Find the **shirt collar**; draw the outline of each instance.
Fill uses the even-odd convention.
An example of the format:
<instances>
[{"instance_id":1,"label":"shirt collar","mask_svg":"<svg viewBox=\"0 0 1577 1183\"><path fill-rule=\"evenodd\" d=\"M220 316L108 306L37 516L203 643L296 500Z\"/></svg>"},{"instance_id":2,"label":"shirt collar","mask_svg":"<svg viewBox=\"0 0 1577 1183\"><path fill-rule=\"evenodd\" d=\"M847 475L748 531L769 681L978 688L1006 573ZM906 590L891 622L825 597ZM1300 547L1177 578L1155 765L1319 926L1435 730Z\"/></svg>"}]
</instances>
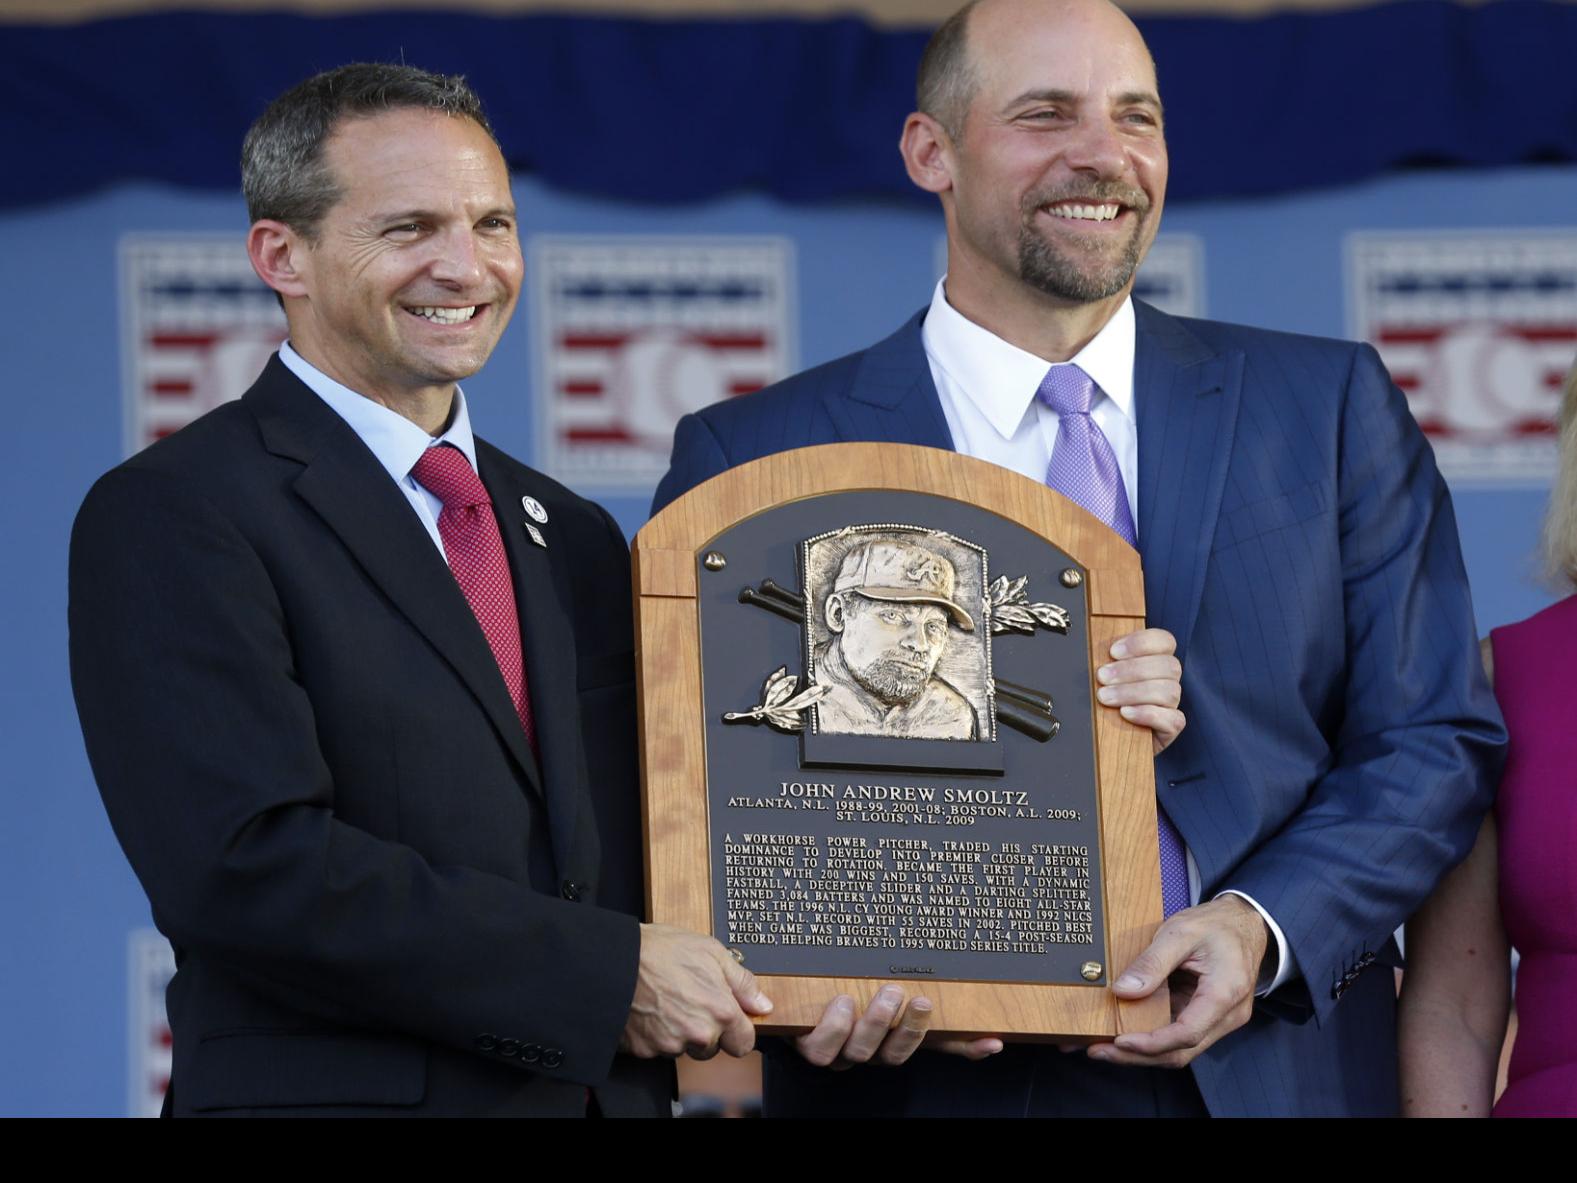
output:
<instances>
[{"instance_id":1,"label":"shirt collar","mask_svg":"<svg viewBox=\"0 0 1577 1183\"><path fill-rule=\"evenodd\" d=\"M281 362L346 422L396 481L404 483L414 465L428 447L441 443L452 444L465 455L472 468L476 469L475 445L463 392L456 386L453 410L448 428L438 437L429 436L425 430L396 412L359 394L329 377L298 354L288 341L281 345L279 354Z\"/></svg>"},{"instance_id":2,"label":"shirt collar","mask_svg":"<svg viewBox=\"0 0 1577 1183\"><path fill-rule=\"evenodd\" d=\"M960 314L945 299L945 276L937 285L922 330L924 347L930 360L942 369L1004 439L1013 438L1050 365L1042 358L1016 347ZM1136 323L1131 296L1083 349L1070 360L1079 365L1130 422L1133 418Z\"/></svg>"}]
</instances>

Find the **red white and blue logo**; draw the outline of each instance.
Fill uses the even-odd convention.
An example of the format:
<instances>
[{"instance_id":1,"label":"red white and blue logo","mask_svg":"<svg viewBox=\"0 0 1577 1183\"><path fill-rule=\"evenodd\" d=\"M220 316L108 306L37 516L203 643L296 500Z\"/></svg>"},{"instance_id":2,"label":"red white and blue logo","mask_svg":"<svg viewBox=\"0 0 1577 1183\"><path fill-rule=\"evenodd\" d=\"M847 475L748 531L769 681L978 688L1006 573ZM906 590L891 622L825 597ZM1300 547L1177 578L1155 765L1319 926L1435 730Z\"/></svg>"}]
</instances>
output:
<instances>
[{"instance_id":1,"label":"red white and blue logo","mask_svg":"<svg viewBox=\"0 0 1577 1183\"><path fill-rule=\"evenodd\" d=\"M122 312L125 449L128 456L182 427L210 409L245 393L287 334L284 317L271 290L258 279L249 264L242 236L226 234L131 234L121 239L119 254Z\"/></svg>"},{"instance_id":2,"label":"red white and blue logo","mask_svg":"<svg viewBox=\"0 0 1577 1183\"><path fill-rule=\"evenodd\" d=\"M1347 253L1351 333L1375 345L1435 450L1443 474L1452 481L1510 485L1543 485L1551 479L1555 465L1555 421L1563 382L1577 352L1577 232L1467 232L1363 233L1350 236Z\"/></svg>"},{"instance_id":3,"label":"red white and blue logo","mask_svg":"<svg viewBox=\"0 0 1577 1183\"><path fill-rule=\"evenodd\" d=\"M166 1011L166 989L176 970L173 950L164 936L152 928L131 931L128 941L128 1115L135 1117L159 1117L169 1085L172 1067L172 1039Z\"/></svg>"},{"instance_id":4,"label":"red white and blue logo","mask_svg":"<svg viewBox=\"0 0 1577 1183\"><path fill-rule=\"evenodd\" d=\"M578 488L650 488L667 469L675 424L681 416L722 399L749 393L790 374L795 366L793 247L786 239L745 237L541 236L530 243L539 466Z\"/></svg>"},{"instance_id":5,"label":"red white and blue logo","mask_svg":"<svg viewBox=\"0 0 1577 1183\"><path fill-rule=\"evenodd\" d=\"M1206 314L1203 241L1194 234L1158 234L1135 276L1133 295L1174 316L1201 317Z\"/></svg>"}]
</instances>

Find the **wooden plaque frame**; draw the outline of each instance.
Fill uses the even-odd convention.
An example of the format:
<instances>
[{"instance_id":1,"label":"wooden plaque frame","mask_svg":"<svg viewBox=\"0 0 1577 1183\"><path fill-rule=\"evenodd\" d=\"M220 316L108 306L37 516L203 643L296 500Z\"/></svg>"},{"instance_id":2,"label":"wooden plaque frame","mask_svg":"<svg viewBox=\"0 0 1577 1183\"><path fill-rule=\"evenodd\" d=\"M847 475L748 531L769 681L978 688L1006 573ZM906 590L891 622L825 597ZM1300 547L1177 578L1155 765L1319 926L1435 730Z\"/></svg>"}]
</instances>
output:
<instances>
[{"instance_id":1,"label":"wooden plaque frame","mask_svg":"<svg viewBox=\"0 0 1577 1183\"><path fill-rule=\"evenodd\" d=\"M1058 547L1086 569L1092 677L1116 638L1144 627L1143 582L1138 554L1099 520L1044 486L994 464L942 450L895 444L849 443L798 449L745 464L704 483L664 509L637 534L633 550L648 920L714 933L706 791L705 745L696 567L710 540L743 520L782 503L827 493L866 490L908 490L962 501L1009 519ZM801 1032L814 1026L832 997L849 993L863 1009L886 982L898 980L911 996L922 992L933 1004L932 1032L957 1035L993 1034L1016 1039L1109 1038L1121 1032L1157 1029L1170 1020L1166 990L1134 1003L1118 1000L1109 989L1088 986L873 978L762 976L776 1010L758 1025L764 1032ZM1153 757L1149 731L1126 722L1115 708L1095 707L1095 737L1108 968L1115 975L1146 947L1162 917Z\"/></svg>"}]
</instances>

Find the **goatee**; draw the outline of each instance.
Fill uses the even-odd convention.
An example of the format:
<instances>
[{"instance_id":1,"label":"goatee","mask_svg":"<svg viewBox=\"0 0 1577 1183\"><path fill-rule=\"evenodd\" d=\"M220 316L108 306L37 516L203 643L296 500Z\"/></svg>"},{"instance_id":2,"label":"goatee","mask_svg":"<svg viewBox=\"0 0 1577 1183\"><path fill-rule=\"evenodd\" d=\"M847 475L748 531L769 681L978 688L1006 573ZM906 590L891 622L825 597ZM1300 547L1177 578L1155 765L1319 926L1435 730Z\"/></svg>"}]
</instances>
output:
<instances>
[{"instance_id":1,"label":"goatee","mask_svg":"<svg viewBox=\"0 0 1577 1183\"><path fill-rule=\"evenodd\" d=\"M1029 194L1024 201L1019 244L1019 276L1024 282L1053 297L1083 303L1106 299L1122 291L1131 281L1144 255L1141 238L1151 201L1141 190L1106 182L1080 191L1042 191ZM1077 201L1090 204L1119 203L1135 216L1133 229L1116 259L1105 258L1109 244L1099 240L1062 242L1054 245L1037 230L1036 222L1040 211L1046 206L1063 201Z\"/></svg>"}]
</instances>

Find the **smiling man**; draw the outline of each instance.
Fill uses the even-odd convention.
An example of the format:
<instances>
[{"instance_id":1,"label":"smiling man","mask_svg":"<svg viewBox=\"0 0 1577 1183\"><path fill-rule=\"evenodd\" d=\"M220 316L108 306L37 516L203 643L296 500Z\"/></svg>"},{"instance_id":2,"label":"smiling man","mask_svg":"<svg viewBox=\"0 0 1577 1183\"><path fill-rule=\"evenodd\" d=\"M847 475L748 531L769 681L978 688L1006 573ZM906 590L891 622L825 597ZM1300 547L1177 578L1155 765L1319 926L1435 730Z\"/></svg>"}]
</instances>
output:
<instances>
[{"instance_id":1,"label":"smiling man","mask_svg":"<svg viewBox=\"0 0 1577 1183\"><path fill-rule=\"evenodd\" d=\"M113 825L178 959L168 998L174 1061L167 1114L666 1115L671 1095L670 1055L751 1049L751 1014L771 1009L749 975L711 938L637 921L642 906L629 563L624 537L604 511L475 438L460 382L486 363L517 303L523 265L507 169L477 99L461 80L404 66L352 65L312 78L274 101L249 132L242 152L251 263L283 303L291 337L249 392L108 473L89 494L72 534L70 615L72 674L87 749Z\"/></svg>"},{"instance_id":2,"label":"smiling man","mask_svg":"<svg viewBox=\"0 0 1577 1183\"><path fill-rule=\"evenodd\" d=\"M939 198L947 227L948 271L923 312L873 348L681 420L657 507L722 470L783 449L840 441L888 441L954 449L1001 464L1072 497L1140 550L1150 629L1118 641L1099 673L1099 702L1154 733L1165 924L1112 988L1125 998L1170 991L1173 1022L1068 1053L983 1039L913 1056L901 1069L830 1073L806 1066L863 1061L904 1003L894 988L859 1016L845 997L794 1055L773 1055L767 1072L769 1113L952 1115L1392 1114L1397 1109L1393 982L1391 933L1470 844L1499 764L1503 732L1477 663L1472 615L1448 496L1405 403L1369 347L1171 317L1132 298L1133 279L1160 226L1169 167L1155 66L1136 27L1106 0L982 0L951 17L927 46L899 148L912 181Z\"/></svg>"}]
</instances>

